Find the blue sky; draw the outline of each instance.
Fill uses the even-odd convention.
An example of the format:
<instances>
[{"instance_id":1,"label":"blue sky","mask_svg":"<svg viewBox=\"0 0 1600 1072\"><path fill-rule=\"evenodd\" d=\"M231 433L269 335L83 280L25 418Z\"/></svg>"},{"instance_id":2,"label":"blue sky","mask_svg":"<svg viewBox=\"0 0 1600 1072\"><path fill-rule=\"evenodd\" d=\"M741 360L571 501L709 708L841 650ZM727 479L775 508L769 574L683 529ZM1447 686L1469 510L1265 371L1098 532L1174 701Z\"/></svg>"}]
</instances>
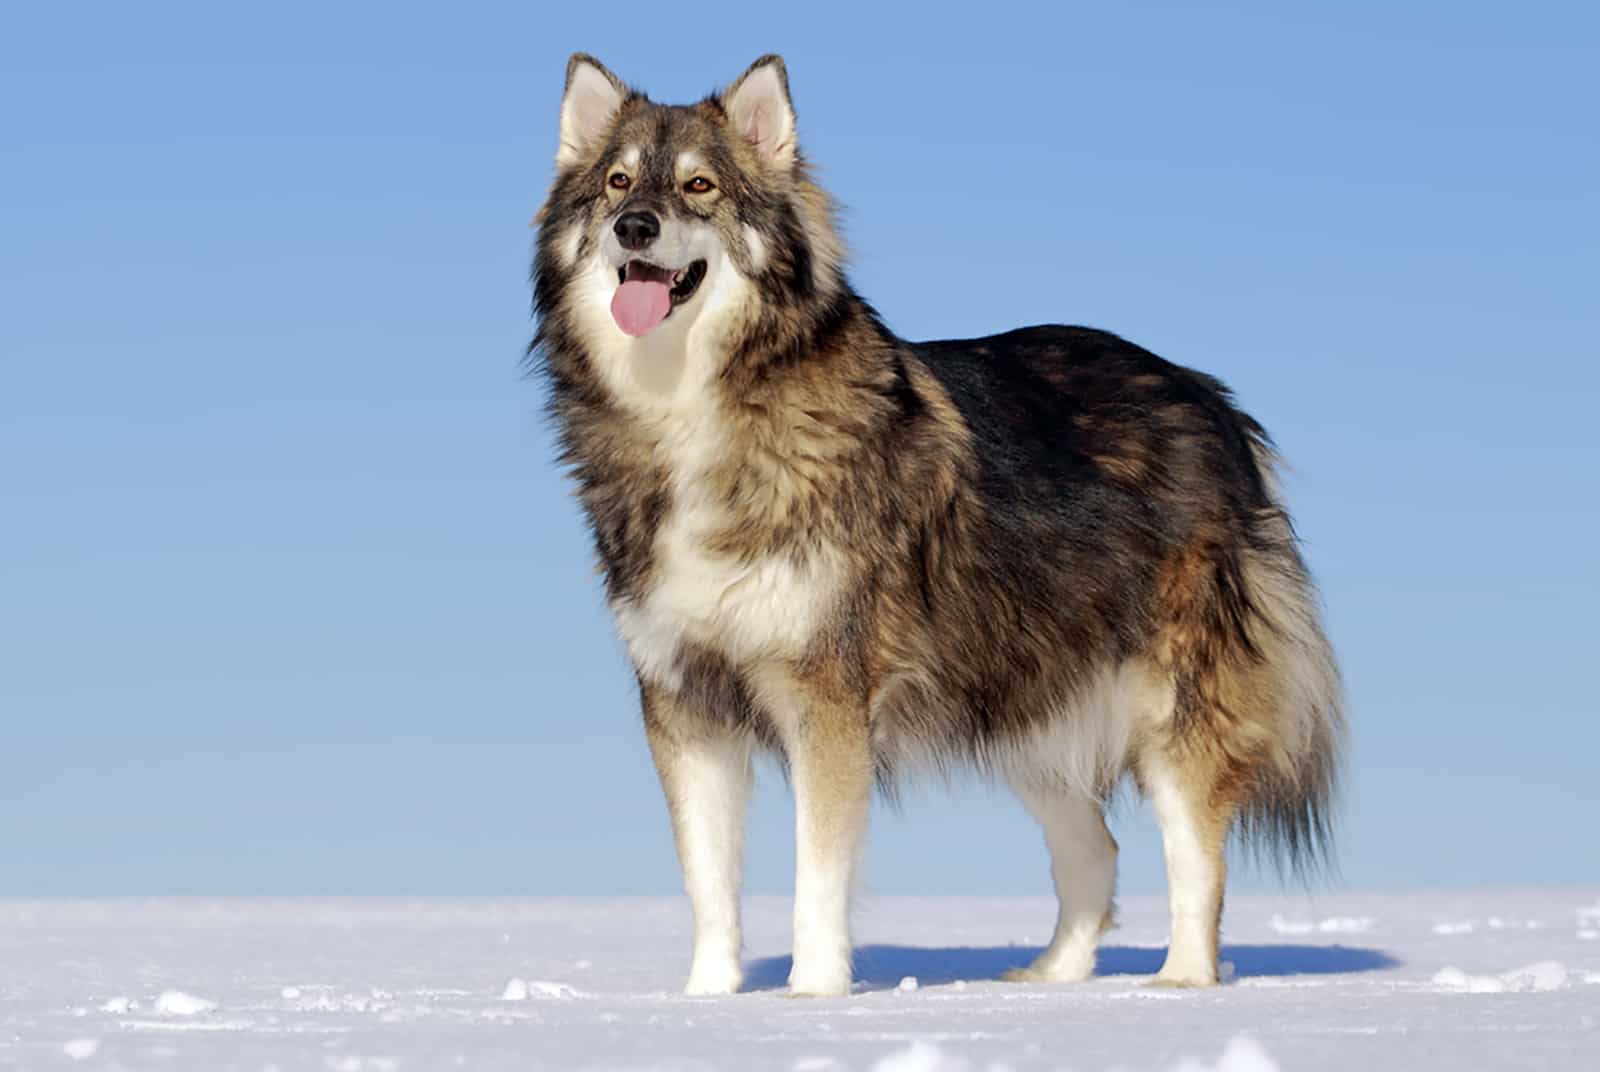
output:
<instances>
[{"instance_id":1,"label":"blue sky","mask_svg":"<svg viewBox=\"0 0 1600 1072\"><path fill-rule=\"evenodd\" d=\"M787 56L803 144L846 207L857 284L902 335L959 337L1046 321L1099 325L1228 380L1295 465L1288 488L1349 680L1355 733L1341 854L1345 882L1359 887L1600 881L1600 700L1596 700L1600 359L1600 143L1594 125L1600 16L1592 5L1346 4L1291 12L1282 5L986 5L912 17L860 4L757 8L525 4L25 7L10 13L4 41L0 365L0 894L669 893L679 889L666 820L582 530L519 359L530 334L527 225L550 177L565 56L586 49L661 100L696 98L773 49ZM1047 892L1046 860L1036 831L1008 797L975 787L921 795L875 821L866 888L888 892ZM749 887L784 890L792 874L789 803L769 770L753 819ZM1119 817L1124 891L1161 888L1160 847L1143 812Z\"/></svg>"}]
</instances>

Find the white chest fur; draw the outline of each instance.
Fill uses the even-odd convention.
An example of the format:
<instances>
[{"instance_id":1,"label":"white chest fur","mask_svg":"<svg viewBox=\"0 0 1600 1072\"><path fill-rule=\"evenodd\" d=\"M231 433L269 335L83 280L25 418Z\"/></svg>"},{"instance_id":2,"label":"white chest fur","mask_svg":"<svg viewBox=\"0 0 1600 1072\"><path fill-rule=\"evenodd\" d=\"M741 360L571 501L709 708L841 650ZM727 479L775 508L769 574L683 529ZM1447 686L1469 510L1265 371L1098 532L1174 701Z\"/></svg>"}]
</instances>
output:
<instances>
[{"instance_id":1,"label":"white chest fur","mask_svg":"<svg viewBox=\"0 0 1600 1072\"><path fill-rule=\"evenodd\" d=\"M815 549L803 553L750 556L713 551L710 540L736 522L710 492L712 467L737 453L719 408L714 384L722 357L725 332L749 297L748 284L715 256L703 297L689 316L674 316L644 339L627 339L599 311L598 299L614 286L614 275L596 275L591 282L596 300L588 304L591 352L610 390L655 442L655 453L671 474L671 503L653 539L653 567L645 590L613 604L618 629L640 674L672 688L679 682L678 656L686 642L709 648L737 662L799 656L807 647L837 596L840 571L837 556Z\"/></svg>"},{"instance_id":2,"label":"white chest fur","mask_svg":"<svg viewBox=\"0 0 1600 1072\"><path fill-rule=\"evenodd\" d=\"M707 647L739 663L799 656L810 643L837 595L839 570L835 558L824 551L754 555L730 554L710 549L709 540L728 526L730 520L706 489L704 460L716 456L720 447L713 422L697 424L693 441L681 443L673 462L673 501L654 540L654 559L649 585L641 594L614 606L619 631L639 672L670 688L678 682L677 658L684 642Z\"/></svg>"}]
</instances>

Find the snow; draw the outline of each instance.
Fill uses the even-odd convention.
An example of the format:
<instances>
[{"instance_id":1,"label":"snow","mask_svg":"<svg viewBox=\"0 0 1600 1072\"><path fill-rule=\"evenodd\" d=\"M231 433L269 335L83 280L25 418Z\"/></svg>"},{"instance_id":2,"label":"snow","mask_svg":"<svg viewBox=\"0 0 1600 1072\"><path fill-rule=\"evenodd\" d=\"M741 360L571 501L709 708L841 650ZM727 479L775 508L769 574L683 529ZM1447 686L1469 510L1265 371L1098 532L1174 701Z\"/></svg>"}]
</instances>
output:
<instances>
[{"instance_id":1,"label":"snow","mask_svg":"<svg viewBox=\"0 0 1600 1072\"><path fill-rule=\"evenodd\" d=\"M894 1053L879 1060L872 1067L872 1072L971 1072L970 1063L945 1053L936 1045L919 1041L911 1044L903 1051Z\"/></svg>"},{"instance_id":2,"label":"snow","mask_svg":"<svg viewBox=\"0 0 1600 1072\"><path fill-rule=\"evenodd\" d=\"M1318 921L1289 920L1280 915L1274 915L1269 923L1277 933L1286 935L1362 933L1370 929L1375 921L1369 917L1334 917Z\"/></svg>"},{"instance_id":3,"label":"snow","mask_svg":"<svg viewBox=\"0 0 1600 1072\"><path fill-rule=\"evenodd\" d=\"M1582 935L1600 928L1600 891L1555 889L1229 897L1223 954L1232 980L1216 990L1170 991L1146 985L1161 961L1167 908L1159 897L1124 897L1095 979L1079 984L1012 984L996 981L1006 969L1028 963L1050 932L1056 909L1048 898L863 898L856 915L858 988L849 999L787 999L789 901L775 897L747 898L747 992L730 998L687 998L680 993L691 941L683 899L0 901L0 1069L93 1068L395 1072L438 1069L744 1070L786 1072L1106 1072L1344 1072L1348 1069L1600 1068L1600 944Z\"/></svg>"},{"instance_id":4,"label":"snow","mask_svg":"<svg viewBox=\"0 0 1600 1072\"><path fill-rule=\"evenodd\" d=\"M1568 972L1563 964L1553 961L1543 961L1523 967L1502 976L1510 991L1548 991L1558 989L1566 985L1568 978Z\"/></svg>"},{"instance_id":5,"label":"snow","mask_svg":"<svg viewBox=\"0 0 1600 1072\"><path fill-rule=\"evenodd\" d=\"M216 1002L176 990L168 990L161 993L155 1000L154 1009L159 1014L171 1016L193 1016L214 1011L218 1007Z\"/></svg>"},{"instance_id":6,"label":"snow","mask_svg":"<svg viewBox=\"0 0 1600 1072\"><path fill-rule=\"evenodd\" d=\"M1443 988L1472 993L1488 993L1542 991L1556 990L1567 984L1569 974L1562 963L1551 961L1542 961L1496 976L1472 975L1452 966L1447 966L1434 975L1433 982Z\"/></svg>"},{"instance_id":7,"label":"snow","mask_svg":"<svg viewBox=\"0 0 1600 1072\"><path fill-rule=\"evenodd\" d=\"M1174 1072L1279 1072L1279 1067L1268 1055L1259 1042L1249 1036L1241 1035L1231 1040L1215 1064L1210 1065L1188 1058L1177 1066Z\"/></svg>"},{"instance_id":8,"label":"snow","mask_svg":"<svg viewBox=\"0 0 1600 1072\"><path fill-rule=\"evenodd\" d=\"M541 981L528 981L513 977L504 987L501 997L503 1001L523 1001L531 999L544 999L567 1000L588 996L564 983Z\"/></svg>"},{"instance_id":9,"label":"snow","mask_svg":"<svg viewBox=\"0 0 1600 1072\"><path fill-rule=\"evenodd\" d=\"M66 1056L74 1060L85 1060L91 1058L97 1053L100 1044L98 1039L92 1038L77 1038L70 1040L63 1044L62 1050Z\"/></svg>"},{"instance_id":10,"label":"snow","mask_svg":"<svg viewBox=\"0 0 1600 1072\"><path fill-rule=\"evenodd\" d=\"M399 1059L391 1057L364 1057L351 1055L342 1057L328 1059L325 1066L332 1072L396 1072L400 1067Z\"/></svg>"}]
</instances>

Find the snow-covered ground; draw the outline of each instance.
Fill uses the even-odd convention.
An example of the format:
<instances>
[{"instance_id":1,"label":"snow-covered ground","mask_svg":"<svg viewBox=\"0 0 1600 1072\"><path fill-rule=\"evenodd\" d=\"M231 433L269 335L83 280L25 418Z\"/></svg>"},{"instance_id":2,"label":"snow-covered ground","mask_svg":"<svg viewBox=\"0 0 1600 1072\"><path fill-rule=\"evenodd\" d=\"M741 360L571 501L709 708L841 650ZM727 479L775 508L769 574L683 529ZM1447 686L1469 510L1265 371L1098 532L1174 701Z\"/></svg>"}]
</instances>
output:
<instances>
[{"instance_id":1,"label":"snow-covered ground","mask_svg":"<svg viewBox=\"0 0 1600 1072\"><path fill-rule=\"evenodd\" d=\"M757 897L747 901L748 992L732 998L685 998L678 993L690 948L683 900L0 901L0 1068L321 1070L371 1072L431 1069L780 1069L789 1072L938 1072L1034 1069L1266 1072L1270 1070L1600 1069L1600 890L1510 891L1232 898L1225 922L1230 984L1202 993L1155 990L1143 985L1160 964L1165 910L1157 898L1123 898L1120 927L1108 936L1098 979L1074 986L996 982L1003 969L1026 963L1049 933L1054 905L1044 899L863 898L856 920L858 992L847 1000L786 999L788 901Z\"/></svg>"}]
</instances>

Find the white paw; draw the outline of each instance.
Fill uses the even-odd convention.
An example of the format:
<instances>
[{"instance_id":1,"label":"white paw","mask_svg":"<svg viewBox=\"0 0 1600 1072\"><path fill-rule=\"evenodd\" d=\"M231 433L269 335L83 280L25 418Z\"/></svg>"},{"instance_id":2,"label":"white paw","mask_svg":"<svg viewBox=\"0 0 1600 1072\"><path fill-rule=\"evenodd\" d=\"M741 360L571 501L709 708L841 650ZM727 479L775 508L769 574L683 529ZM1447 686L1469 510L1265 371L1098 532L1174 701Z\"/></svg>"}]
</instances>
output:
<instances>
[{"instance_id":1,"label":"white paw","mask_svg":"<svg viewBox=\"0 0 1600 1072\"><path fill-rule=\"evenodd\" d=\"M1002 980L1013 982L1081 982L1091 977L1096 964L1092 950L1087 956L1077 955L1054 957L1044 954L1027 967L1011 969L1002 974Z\"/></svg>"},{"instance_id":2,"label":"white paw","mask_svg":"<svg viewBox=\"0 0 1600 1072\"><path fill-rule=\"evenodd\" d=\"M1215 965L1175 963L1169 954L1168 960L1151 982L1151 986L1159 988L1203 988L1217 985L1218 977Z\"/></svg>"},{"instance_id":3,"label":"white paw","mask_svg":"<svg viewBox=\"0 0 1600 1072\"><path fill-rule=\"evenodd\" d=\"M716 959L695 959L683 993L690 996L703 996L726 995L737 993L742 985L743 979L742 968L738 960Z\"/></svg>"},{"instance_id":4,"label":"white paw","mask_svg":"<svg viewBox=\"0 0 1600 1072\"><path fill-rule=\"evenodd\" d=\"M845 996L850 993L852 977L850 964L847 960L843 962L820 963L810 962L797 962L789 977L789 995L796 997L830 997Z\"/></svg>"}]
</instances>

